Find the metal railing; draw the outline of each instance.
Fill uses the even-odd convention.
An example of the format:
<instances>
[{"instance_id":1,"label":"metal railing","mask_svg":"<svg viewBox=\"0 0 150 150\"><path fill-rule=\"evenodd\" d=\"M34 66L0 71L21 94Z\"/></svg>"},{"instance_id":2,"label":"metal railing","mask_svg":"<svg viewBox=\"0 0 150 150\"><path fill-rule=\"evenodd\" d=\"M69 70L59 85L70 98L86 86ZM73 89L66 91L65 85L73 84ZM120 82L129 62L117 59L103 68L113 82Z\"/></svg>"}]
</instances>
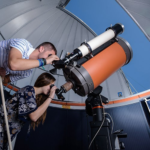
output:
<instances>
[{"instance_id":1,"label":"metal railing","mask_svg":"<svg viewBox=\"0 0 150 150\"><path fill-rule=\"evenodd\" d=\"M0 86L1 94L3 109L4 113L4 117L6 126L7 136L9 145L9 149L12 150L12 146L10 134L8 122L7 113L5 101L4 92L3 87L2 78L0 75Z\"/></svg>"}]
</instances>

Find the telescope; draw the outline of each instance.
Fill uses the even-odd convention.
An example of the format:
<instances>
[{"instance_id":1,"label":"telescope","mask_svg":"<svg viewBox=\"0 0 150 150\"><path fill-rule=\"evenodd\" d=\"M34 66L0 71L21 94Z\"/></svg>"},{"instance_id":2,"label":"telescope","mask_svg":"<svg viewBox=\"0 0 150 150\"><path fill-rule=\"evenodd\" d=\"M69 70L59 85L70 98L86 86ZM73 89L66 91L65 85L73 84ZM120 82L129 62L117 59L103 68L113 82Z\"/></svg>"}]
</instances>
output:
<instances>
[{"instance_id":1,"label":"telescope","mask_svg":"<svg viewBox=\"0 0 150 150\"><path fill-rule=\"evenodd\" d=\"M85 96L90 93L99 85L104 81L116 71L124 65L128 64L131 60L133 55L131 47L129 43L125 40L123 38L117 37L120 34L124 31L124 26L121 24L115 24L114 26L107 28L105 32L86 43L86 42L82 43L80 47L76 48L72 53L61 60L53 62L53 66L58 69L62 69L64 74L64 76L67 82L58 89L56 93L59 98L62 97L62 100L65 100L61 93L65 93L68 92L71 88L76 93L81 96Z\"/></svg>"},{"instance_id":2,"label":"telescope","mask_svg":"<svg viewBox=\"0 0 150 150\"><path fill-rule=\"evenodd\" d=\"M71 54L67 56L63 59L58 61L53 61L53 66L58 69L63 68L67 65L73 60L78 59L85 56L90 53L91 53L96 49L108 41L116 37L116 36L124 31L124 26L121 24L117 24L113 26L106 29L106 30L107 31L102 34L98 36L90 41L86 43L87 42L82 43L80 47L76 48Z\"/></svg>"},{"instance_id":3,"label":"telescope","mask_svg":"<svg viewBox=\"0 0 150 150\"><path fill-rule=\"evenodd\" d=\"M119 142L119 138L123 138L127 137L127 134L122 133L122 130L118 130L114 132L110 131L110 123L109 119L105 115L103 103L108 104L108 99L100 94L102 90L102 86L98 86L116 71L124 65L128 64L131 60L133 56L132 50L130 44L125 40L117 36L124 31L124 26L121 24L115 24L114 26L107 28L105 32L86 43L86 42L83 43L70 54L63 59L58 61L53 61L52 63L55 68L63 70L63 73L66 80L66 83L61 86L59 90L58 88L56 91L57 98L63 100L65 99L62 93L66 93L71 89L76 93L81 96L88 96L85 102L86 106L86 112L89 116L93 116L93 121L90 122L91 130L91 135L92 139L88 149L92 148L92 150L119 150L125 148L124 143Z\"/></svg>"}]
</instances>

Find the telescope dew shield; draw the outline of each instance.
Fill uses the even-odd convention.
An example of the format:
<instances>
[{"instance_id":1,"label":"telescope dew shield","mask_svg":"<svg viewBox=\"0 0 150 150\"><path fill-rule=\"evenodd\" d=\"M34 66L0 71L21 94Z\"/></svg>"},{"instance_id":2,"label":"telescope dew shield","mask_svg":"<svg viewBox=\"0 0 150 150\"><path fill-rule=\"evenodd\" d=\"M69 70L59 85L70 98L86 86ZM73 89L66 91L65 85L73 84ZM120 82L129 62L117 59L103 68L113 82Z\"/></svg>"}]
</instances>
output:
<instances>
[{"instance_id":1,"label":"telescope dew shield","mask_svg":"<svg viewBox=\"0 0 150 150\"><path fill-rule=\"evenodd\" d=\"M80 68L71 66L66 67L68 68L63 69L65 77L67 81L74 81L75 86L73 86L73 89L78 95L83 96L84 96L90 93L99 85L104 81L116 71L124 65L128 63L129 63L132 58L132 50L128 42L127 43L124 39L118 38L118 42L114 42L113 44L109 46L101 52L96 55L92 58L83 64L82 64Z\"/></svg>"},{"instance_id":2,"label":"telescope dew shield","mask_svg":"<svg viewBox=\"0 0 150 150\"><path fill-rule=\"evenodd\" d=\"M90 51L94 51L94 50L102 45L108 41L116 37L116 36L124 31L124 26L121 24L115 24L114 26L107 28L105 32L93 39L85 44L83 44L75 50L79 50L82 54L82 58L83 57L90 53Z\"/></svg>"}]
</instances>

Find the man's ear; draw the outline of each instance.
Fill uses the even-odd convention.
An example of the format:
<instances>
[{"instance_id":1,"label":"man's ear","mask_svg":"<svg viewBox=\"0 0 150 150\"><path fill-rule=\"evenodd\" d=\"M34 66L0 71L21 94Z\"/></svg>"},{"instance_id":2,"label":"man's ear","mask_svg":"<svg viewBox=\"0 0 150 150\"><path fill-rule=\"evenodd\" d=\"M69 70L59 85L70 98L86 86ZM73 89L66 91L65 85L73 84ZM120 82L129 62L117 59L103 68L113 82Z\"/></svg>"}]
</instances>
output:
<instances>
[{"instance_id":1,"label":"man's ear","mask_svg":"<svg viewBox=\"0 0 150 150\"><path fill-rule=\"evenodd\" d=\"M44 52L44 47L43 46L39 46L41 47L37 50L40 52Z\"/></svg>"}]
</instances>

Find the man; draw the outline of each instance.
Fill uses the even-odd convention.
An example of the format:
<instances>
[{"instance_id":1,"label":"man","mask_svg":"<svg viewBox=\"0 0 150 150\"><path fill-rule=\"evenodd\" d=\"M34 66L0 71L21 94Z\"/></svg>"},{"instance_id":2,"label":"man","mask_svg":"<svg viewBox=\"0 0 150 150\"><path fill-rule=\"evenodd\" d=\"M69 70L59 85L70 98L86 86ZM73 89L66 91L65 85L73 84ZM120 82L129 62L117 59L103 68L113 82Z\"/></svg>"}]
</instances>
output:
<instances>
[{"instance_id":1,"label":"man","mask_svg":"<svg viewBox=\"0 0 150 150\"><path fill-rule=\"evenodd\" d=\"M29 76L31 75L32 71L33 68L41 66L48 64L53 64L51 63L55 60L59 60L58 56L56 56L57 52L56 48L55 47L52 43L48 42L45 42L41 44L35 49L33 47L27 40L23 39L8 39L10 40L1 41L0 44L0 76L2 76L3 82L5 84L7 83L16 81Z\"/></svg>"}]
</instances>

